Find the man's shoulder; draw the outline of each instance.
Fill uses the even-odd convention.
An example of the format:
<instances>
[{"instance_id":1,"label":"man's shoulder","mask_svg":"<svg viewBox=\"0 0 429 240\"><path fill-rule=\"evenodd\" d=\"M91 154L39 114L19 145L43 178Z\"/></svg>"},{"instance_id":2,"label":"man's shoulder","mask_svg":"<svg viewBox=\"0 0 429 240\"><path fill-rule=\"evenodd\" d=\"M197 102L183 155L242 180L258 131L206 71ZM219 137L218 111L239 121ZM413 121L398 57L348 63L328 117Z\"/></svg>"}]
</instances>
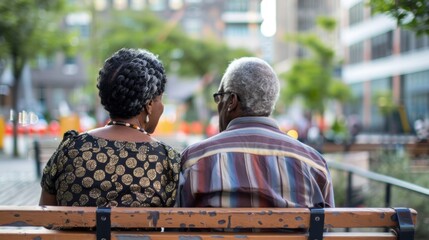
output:
<instances>
[{"instance_id":1,"label":"man's shoulder","mask_svg":"<svg viewBox=\"0 0 429 240\"><path fill-rule=\"evenodd\" d=\"M203 139L197 142L195 142L187 146L183 151L183 153L188 152L192 152L197 151L203 149L209 148L219 144L225 142L225 138L222 133L220 133L205 139Z\"/></svg>"}]
</instances>

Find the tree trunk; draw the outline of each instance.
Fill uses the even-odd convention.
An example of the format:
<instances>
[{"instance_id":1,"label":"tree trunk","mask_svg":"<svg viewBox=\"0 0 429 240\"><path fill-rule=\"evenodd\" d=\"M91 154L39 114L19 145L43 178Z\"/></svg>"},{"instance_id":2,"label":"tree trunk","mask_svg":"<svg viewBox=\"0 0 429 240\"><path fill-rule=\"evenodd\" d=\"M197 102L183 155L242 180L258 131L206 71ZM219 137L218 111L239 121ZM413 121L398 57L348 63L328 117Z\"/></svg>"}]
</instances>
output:
<instances>
[{"instance_id":1,"label":"tree trunk","mask_svg":"<svg viewBox=\"0 0 429 240\"><path fill-rule=\"evenodd\" d=\"M25 60L23 59L19 59L18 55L12 54L12 60L13 76L14 80L12 86L12 108L13 138L13 157L17 157L19 156L18 145L18 115L19 117L18 108L18 104L20 84L22 72Z\"/></svg>"},{"instance_id":2,"label":"tree trunk","mask_svg":"<svg viewBox=\"0 0 429 240\"><path fill-rule=\"evenodd\" d=\"M18 112L17 114L18 92L19 86L17 78L15 76L14 83L12 86L12 110L11 114L13 126L13 157L18 157L19 154L18 149Z\"/></svg>"}]
</instances>

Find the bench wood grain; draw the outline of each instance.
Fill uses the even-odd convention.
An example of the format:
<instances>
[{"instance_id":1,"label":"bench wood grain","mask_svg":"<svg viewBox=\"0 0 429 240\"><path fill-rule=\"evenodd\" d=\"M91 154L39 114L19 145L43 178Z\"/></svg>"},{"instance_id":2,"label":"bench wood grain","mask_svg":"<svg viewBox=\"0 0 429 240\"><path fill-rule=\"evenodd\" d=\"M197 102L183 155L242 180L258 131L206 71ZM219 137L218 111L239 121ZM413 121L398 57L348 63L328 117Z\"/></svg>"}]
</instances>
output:
<instances>
[{"instance_id":1,"label":"bench wood grain","mask_svg":"<svg viewBox=\"0 0 429 240\"><path fill-rule=\"evenodd\" d=\"M115 207L106 210L110 216L110 233L111 239L125 240L144 239L179 239L183 240L208 239L237 239L241 238L254 239L280 238L285 239L309 239L309 232L313 216L311 210L307 208L124 208ZM90 228L95 229L100 216L100 209L93 207L13 206L0 206L0 239L39 239L43 240L58 239L97 239L95 230L50 230L45 228ZM413 209L405 209L410 214L398 222L399 212L392 208L324 208L323 212L324 222L323 227L331 231L323 233L323 239L363 239L367 240L378 239L399 239L394 231L383 231L387 229L395 229L399 227L401 221L409 221L401 226L412 229L416 222L417 212ZM280 228L297 229L304 229L305 231L286 233L275 232ZM261 228L263 232L233 232L246 228ZM230 232L207 232L206 229L228 229ZM182 232L177 229L198 229L205 232ZM129 231L119 231L126 229L134 229ZM146 229L141 231L135 231L135 229ZM166 232L159 232L162 228ZM33 227L43 227L38 229Z\"/></svg>"}]
</instances>

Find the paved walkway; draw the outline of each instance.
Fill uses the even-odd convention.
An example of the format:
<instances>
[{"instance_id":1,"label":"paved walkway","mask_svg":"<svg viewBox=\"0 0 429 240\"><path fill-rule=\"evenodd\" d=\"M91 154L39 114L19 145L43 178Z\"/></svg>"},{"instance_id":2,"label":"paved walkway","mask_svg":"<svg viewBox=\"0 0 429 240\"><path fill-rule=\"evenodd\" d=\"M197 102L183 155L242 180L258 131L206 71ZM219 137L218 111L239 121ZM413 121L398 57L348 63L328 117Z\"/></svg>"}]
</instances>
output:
<instances>
[{"instance_id":1,"label":"paved walkway","mask_svg":"<svg viewBox=\"0 0 429 240\"><path fill-rule=\"evenodd\" d=\"M40 197L41 188L36 173L36 168L34 158L30 157L15 158L11 158L0 152L0 205L37 205Z\"/></svg>"}]
</instances>

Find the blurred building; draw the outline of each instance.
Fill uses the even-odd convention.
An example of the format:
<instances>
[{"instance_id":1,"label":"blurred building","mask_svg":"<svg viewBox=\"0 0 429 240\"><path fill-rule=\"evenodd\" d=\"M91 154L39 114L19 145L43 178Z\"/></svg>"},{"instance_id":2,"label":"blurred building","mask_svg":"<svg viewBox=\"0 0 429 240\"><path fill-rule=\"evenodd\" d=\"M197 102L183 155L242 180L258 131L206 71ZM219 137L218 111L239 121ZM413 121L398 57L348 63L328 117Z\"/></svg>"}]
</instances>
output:
<instances>
[{"instance_id":1,"label":"blurred building","mask_svg":"<svg viewBox=\"0 0 429 240\"><path fill-rule=\"evenodd\" d=\"M273 38L274 38L273 55L273 61L278 72L283 72L289 69L295 59L304 57L308 55L308 52L303 48L294 43L286 41L286 36L291 35L305 33L310 33L315 34L335 50L338 58L342 57L339 28L336 28L332 33L328 33L318 28L316 22L317 18L321 16L333 18L337 21L337 25L339 25L341 20L340 4L340 0L283 0L276 0L276 13L277 31Z\"/></svg>"},{"instance_id":2,"label":"blurred building","mask_svg":"<svg viewBox=\"0 0 429 240\"><path fill-rule=\"evenodd\" d=\"M190 35L197 38L214 38L220 41L224 41L231 47L243 47L255 53L260 53L263 39L260 30L260 26L263 20L260 11L260 6L261 0L172 0L168 1L158 1L159 5L154 11L161 16L169 20L176 18L182 28ZM182 14L177 14L182 11Z\"/></svg>"},{"instance_id":3,"label":"blurred building","mask_svg":"<svg viewBox=\"0 0 429 240\"><path fill-rule=\"evenodd\" d=\"M226 41L230 47L244 47L257 54L262 55L269 50L264 43L267 39L260 33L260 26L263 20L260 13L260 6L261 0L94 0L95 10L100 14L107 9L125 10L130 9L137 11L149 9L167 21L174 22L184 29L188 34L197 38L214 38L220 41ZM74 56L69 56L59 53L51 58L41 57L31 64L31 80L22 89L32 89L33 95L32 104L37 105L36 111L47 115L53 118L58 118L62 111L87 111L84 104L90 100L86 98L83 88L89 79L91 69L87 69L89 60L81 54ZM87 10L70 14L64 17L64 27L79 32L79 38L88 39L91 34L91 12ZM0 95L7 95L7 86L2 83ZM1 96L1 105L8 105L7 96ZM78 0L73 2L81 7L88 1ZM194 88L198 87L193 83Z\"/></svg>"},{"instance_id":4,"label":"blurred building","mask_svg":"<svg viewBox=\"0 0 429 240\"><path fill-rule=\"evenodd\" d=\"M276 32L272 38L272 64L278 74L286 73L293 65L296 60L309 57L310 53L308 49L300 46L295 42L286 40L288 36L305 35L313 35L319 38L322 42L336 53L336 60L342 59L339 28L341 18L340 5L340 0L276 0ZM316 118L311 119L304 109L301 103L298 101L285 109L278 109L285 116L279 117L280 123L284 129L294 128L297 130L301 139L305 139L308 131L312 124L320 124ZM319 17L324 17L336 20L337 26L333 31L329 32L318 26L317 21ZM335 107L326 107L325 116L332 116L336 116L339 108ZM334 67L337 71L333 73L339 79L340 65ZM327 117L328 121L324 121L324 126L331 124Z\"/></svg>"},{"instance_id":5,"label":"blurred building","mask_svg":"<svg viewBox=\"0 0 429 240\"><path fill-rule=\"evenodd\" d=\"M213 38L221 40L226 40L229 46L244 47L257 51L256 49L261 45L260 42L261 35L259 29L262 20L260 12L260 4L261 0L95 0L95 6L96 10L101 12L111 8L118 10L123 10L130 9L140 11L148 9L154 12L164 20L179 26L189 35L198 38Z\"/></svg>"},{"instance_id":6,"label":"blurred building","mask_svg":"<svg viewBox=\"0 0 429 240\"><path fill-rule=\"evenodd\" d=\"M148 1L145 5L148 7L163 19L176 24L182 28L188 35L197 39L210 39L225 43L231 48L245 48L256 55L264 58L270 61L271 51L269 43L269 38L264 36L261 32L261 25L264 20L261 14L261 4L262 0L162 0L158 1ZM187 121L195 121L197 118L201 123L209 122L213 114L207 105L205 97L202 93L206 87L207 81L200 79L195 79L193 82L188 80L184 81L175 78L174 74L170 74L171 83L167 87L167 96L181 99L188 111L178 111L182 113L186 112L187 114L178 117ZM181 104L177 100L176 105ZM178 91L178 89L183 89L183 91Z\"/></svg>"},{"instance_id":7,"label":"blurred building","mask_svg":"<svg viewBox=\"0 0 429 240\"><path fill-rule=\"evenodd\" d=\"M397 27L395 20L385 15L379 14L372 14L364 0L342 0L341 5L343 12L342 41L345 59L342 71L342 78L351 87L356 100L345 109L346 113L360 116L365 131L404 133L412 131L412 124L420 117L429 117L429 36L417 36L413 32ZM383 105L396 105L399 107L388 115L383 115L379 107ZM387 98L383 99L379 97L383 92ZM387 96L393 96L393 100Z\"/></svg>"},{"instance_id":8,"label":"blurred building","mask_svg":"<svg viewBox=\"0 0 429 240\"><path fill-rule=\"evenodd\" d=\"M74 98L85 98L82 89L88 81L88 73L86 67L88 65L83 57L79 55L72 57L66 57L63 53L58 53L52 58L47 59L43 58L38 59L32 69L31 74L32 81L31 81L36 108L32 110L46 115L50 118L57 119L61 115L67 115L72 109L70 100ZM81 104L87 103L86 101Z\"/></svg>"},{"instance_id":9,"label":"blurred building","mask_svg":"<svg viewBox=\"0 0 429 240\"><path fill-rule=\"evenodd\" d=\"M41 56L27 64L24 70L21 81L18 99L18 111L35 112L40 119L44 115L50 118L58 118L62 111L64 114L69 112L70 99L74 98L84 98L84 94L81 90L88 80L88 76L86 66L88 66L82 55L70 56L66 56L64 53L60 52L50 57ZM4 71L0 71L0 108L4 115L8 114L11 107L11 97L9 88L14 81L11 72L11 67L9 63ZM80 33L80 37L88 37L89 24L90 20L89 15L77 14L70 14L64 18L64 27L68 29L77 27L81 29Z\"/></svg>"}]
</instances>

